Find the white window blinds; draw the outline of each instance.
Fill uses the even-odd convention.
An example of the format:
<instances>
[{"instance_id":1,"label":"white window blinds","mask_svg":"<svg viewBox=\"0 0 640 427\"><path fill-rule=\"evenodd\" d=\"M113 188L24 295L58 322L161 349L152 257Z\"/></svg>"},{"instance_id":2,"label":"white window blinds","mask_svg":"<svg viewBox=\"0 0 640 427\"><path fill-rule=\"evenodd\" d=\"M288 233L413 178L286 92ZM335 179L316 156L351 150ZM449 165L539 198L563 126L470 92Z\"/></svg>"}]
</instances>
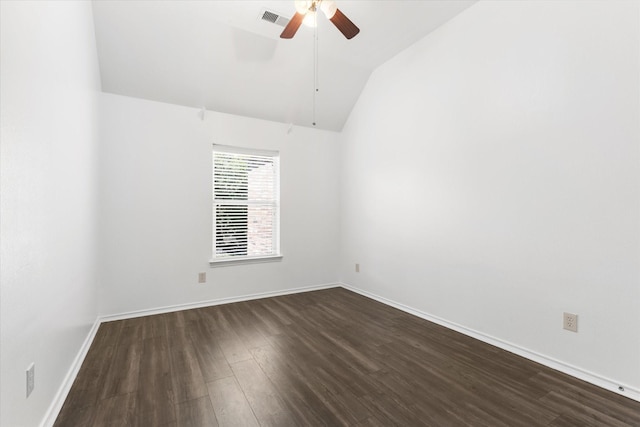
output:
<instances>
[{"instance_id":1,"label":"white window blinds","mask_svg":"<svg viewBox=\"0 0 640 427\"><path fill-rule=\"evenodd\" d=\"M278 153L239 149L214 145L213 154L213 208L214 212L213 261L222 260L257 258L279 255L279 158Z\"/></svg>"}]
</instances>

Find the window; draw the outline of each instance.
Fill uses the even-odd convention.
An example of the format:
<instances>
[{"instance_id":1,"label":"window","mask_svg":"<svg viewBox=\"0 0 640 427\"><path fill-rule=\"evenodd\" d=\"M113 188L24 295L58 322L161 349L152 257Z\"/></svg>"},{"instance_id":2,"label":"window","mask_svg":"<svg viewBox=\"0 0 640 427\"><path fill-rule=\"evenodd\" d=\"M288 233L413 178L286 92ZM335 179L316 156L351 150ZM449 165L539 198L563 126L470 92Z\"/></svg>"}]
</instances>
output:
<instances>
[{"instance_id":1,"label":"window","mask_svg":"<svg viewBox=\"0 0 640 427\"><path fill-rule=\"evenodd\" d=\"M212 263L219 263L280 258L279 249L279 156L277 152L252 150L213 145L213 256Z\"/></svg>"}]
</instances>

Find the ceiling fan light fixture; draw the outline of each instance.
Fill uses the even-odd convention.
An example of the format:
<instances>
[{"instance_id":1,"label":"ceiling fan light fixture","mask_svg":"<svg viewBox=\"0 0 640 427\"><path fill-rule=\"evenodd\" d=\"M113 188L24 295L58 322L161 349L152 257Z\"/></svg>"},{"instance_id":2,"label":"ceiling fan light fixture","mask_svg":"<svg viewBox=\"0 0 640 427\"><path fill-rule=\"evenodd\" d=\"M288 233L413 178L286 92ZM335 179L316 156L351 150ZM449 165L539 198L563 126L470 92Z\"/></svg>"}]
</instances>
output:
<instances>
[{"instance_id":1,"label":"ceiling fan light fixture","mask_svg":"<svg viewBox=\"0 0 640 427\"><path fill-rule=\"evenodd\" d=\"M308 11L303 20L303 24L308 27L312 27L313 28L317 26L316 13L317 12Z\"/></svg>"},{"instance_id":2,"label":"ceiling fan light fixture","mask_svg":"<svg viewBox=\"0 0 640 427\"><path fill-rule=\"evenodd\" d=\"M328 19L334 18L333 17L337 10L337 6L335 1L333 0L324 0L320 3L320 7L323 12Z\"/></svg>"},{"instance_id":3,"label":"ceiling fan light fixture","mask_svg":"<svg viewBox=\"0 0 640 427\"><path fill-rule=\"evenodd\" d=\"M290 39L294 37L299 28L303 23L307 26L316 27L317 23L317 9L320 8L327 17L346 38L350 39L357 35L360 31L358 27L343 13L338 9L334 0L294 0L296 11L295 15L291 18L279 38Z\"/></svg>"},{"instance_id":4,"label":"ceiling fan light fixture","mask_svg":"<svg viewBox=\"0 0 640 427\"><path fill-rule=\"evenodd\" d=\"M309 11L313 4L313 1L301 0L295 0L294 2L297 13L304 15Z\"/></svg>"}]
</instances>

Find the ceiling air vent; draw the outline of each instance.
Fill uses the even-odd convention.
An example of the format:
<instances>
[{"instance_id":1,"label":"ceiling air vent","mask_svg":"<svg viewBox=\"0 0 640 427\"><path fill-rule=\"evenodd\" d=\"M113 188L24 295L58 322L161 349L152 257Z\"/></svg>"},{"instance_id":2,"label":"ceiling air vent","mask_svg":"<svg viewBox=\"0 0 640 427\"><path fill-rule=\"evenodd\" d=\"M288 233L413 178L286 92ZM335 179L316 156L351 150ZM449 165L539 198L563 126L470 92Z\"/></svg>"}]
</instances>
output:
<instances>
[{"instance_id":1,"label":"ceiling air vent","mask_svg":"<svg viewBox=\"0 0 640 427\"><path fill-rule=\"evenodd\" d=\"M281 26L284 27L288 24L289 20L288 18L283 17L278 14L277 13L266 10L265 9L263 13L261 16L261 20L267 21Z\"/></svg>"}]
</instances>

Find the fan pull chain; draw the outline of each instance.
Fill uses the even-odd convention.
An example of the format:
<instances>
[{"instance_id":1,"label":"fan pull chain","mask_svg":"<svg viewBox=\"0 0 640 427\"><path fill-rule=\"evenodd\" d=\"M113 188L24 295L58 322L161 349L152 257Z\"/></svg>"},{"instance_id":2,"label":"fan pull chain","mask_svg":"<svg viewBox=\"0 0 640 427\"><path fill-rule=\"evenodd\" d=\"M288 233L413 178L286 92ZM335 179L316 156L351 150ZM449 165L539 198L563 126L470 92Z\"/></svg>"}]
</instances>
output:
<instances>
[{"instance_id":1,"label":"fan pull chain","mask_svg":"<svg viewBox=\"0 0 640 427\"><path fill-rule=\"evenodd\" d=\"M316 101L318 90L319 92L318 85L318 39L317 16L317 11L314 15L314 61L314 72L313 109L313 120L312 125L316 127Z\"/></svg>"}]
</instances>

